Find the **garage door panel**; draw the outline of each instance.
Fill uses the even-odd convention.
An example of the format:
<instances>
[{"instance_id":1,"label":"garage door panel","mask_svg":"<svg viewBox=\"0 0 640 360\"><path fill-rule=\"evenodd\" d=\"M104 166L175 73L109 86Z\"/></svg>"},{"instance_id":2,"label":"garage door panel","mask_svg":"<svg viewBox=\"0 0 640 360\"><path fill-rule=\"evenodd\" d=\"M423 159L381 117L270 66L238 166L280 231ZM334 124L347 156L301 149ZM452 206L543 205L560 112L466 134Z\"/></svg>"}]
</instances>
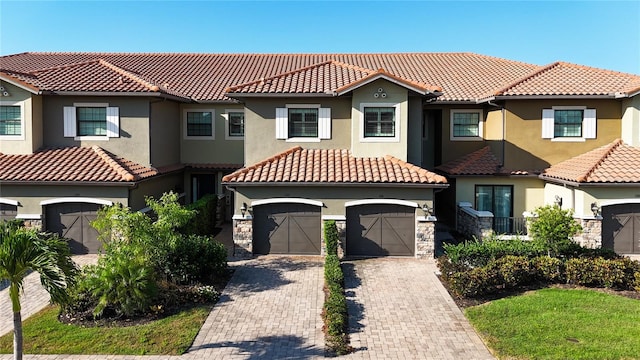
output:
<instances>
[{"instance_id":1,"label":"garage door panel","mask_svg":"<svg viewBox=\"0 0 640 360\"><path fill-rule=\"evenodd\" d=\"M15 220L15 219L17 215L17 206L13 205L6 204L2 203L4 204L0 204L0 222L2 221L6 221Z\"/></svg>"},{"instance_id":2,"label":"garage door panel","mask_svg":"<svg viewBox=\"0 0 640 360\"><path fill-rule=\"evenodd\" d=\"M321 227L320 209L315 206L303 204L268 204L259 206L254 209L254 229L253 252L257 254L321 254L320 243Z\"/></svg>"},{"instance_id":3,"label":"garage door panel","mask_svg":"<svg viewBox=\"0 0 640 360\"><path fill-rule=\"evenodd\" d=\"M415 221L413 208L397 205L364 205L347 208L347 255L358 256L413 256L415 245Z\"/></svg>"},{"instance_id":4,"label":"garage door panel","mask_svg":"<svg viewBox=\"0 0 640 360\"><path fill-rule=\"evenodd\" d=\"M46 206L45 216L46 230L55 233L67 239L72 253L77 254L96 253L103 247L99 239L98 241L98 232L91 226L91 222L97 218L97 211L100 206L95 204L73 203L64 203L62 204L54 204Z\"/></svg>"},{"instance_id":5,"label":"garage door panel","mask_svg":"<svg viewBox=\"0 0 640 360\"><path fill-rule=\"evenodd\" d=\"M612 249L619 254L640 254L640 204L618 204L620 205L605 206L602 210L603 223L602 226L602 247Z\"/></svg>"}]
</instances>

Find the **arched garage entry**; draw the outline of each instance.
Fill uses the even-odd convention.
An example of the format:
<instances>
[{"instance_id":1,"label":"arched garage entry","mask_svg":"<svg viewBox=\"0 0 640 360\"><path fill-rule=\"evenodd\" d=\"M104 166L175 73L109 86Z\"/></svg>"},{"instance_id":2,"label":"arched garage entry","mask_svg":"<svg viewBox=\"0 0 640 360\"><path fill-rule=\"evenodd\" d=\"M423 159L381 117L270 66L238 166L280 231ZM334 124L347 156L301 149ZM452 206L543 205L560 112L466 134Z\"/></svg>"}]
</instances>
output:
<instances>
[{"instance_id":1,"label":"arched garage entry","mask_svg":"<svg viewBox=\"0 0 640 360\"><path fill-rule=\"evenodd\" d=\"M253 254L288 254L321 255L321 207L322 203L310 200L278 199L272 199L253 202Z\"/></svg>"},{"instance_id":2,"label":"arched garage entry","mask_svg":"<svg viewBox=\"0 0 640 360\"><path fill-rule=\"evenodd\" d=\"M629 203L625 204L615 204L602 207L602 247L611 249L620 254L640 254L640 203Z\"/></svg>"},{"instance_id":3,"label":"arched garage entry","mask_svg":"<svg viewBox=\"0 0 640 360\"><path fill-rule=\"evenodd\" d=\"M104 205L112 205L110 201L97 199L62 198L45 201L41 203L45 208L45 229L69 240L69 244L72 254L78 254L97 253L102 247L101 241L98 238L98 232L91 226L90 222L96 219L98 209Z\"/></svg>"},{"instance_id":4,"label":"arched garage entry","mask_svg":"<svg viewBox=\"0 0 640 360\"><path fill-rule=\"evenodd\" d=\"M0 221L7 221L15 219L17 215L17 208L18 202L8 199L0 198Z\"/></svg>"},{"instance_id":5,"label":"arched garage entry","mask_svg":"<svg viewBox=\"0 0 640 360\"><path fill-rule=\"evenodd\" d=\"M418 205L411 202L399 200L392 200L388 202L378 202L366 201L356 201L347 203L347 224L346 255L351 256L415 256L415 209Z\"/></svg>"}]
</instances>

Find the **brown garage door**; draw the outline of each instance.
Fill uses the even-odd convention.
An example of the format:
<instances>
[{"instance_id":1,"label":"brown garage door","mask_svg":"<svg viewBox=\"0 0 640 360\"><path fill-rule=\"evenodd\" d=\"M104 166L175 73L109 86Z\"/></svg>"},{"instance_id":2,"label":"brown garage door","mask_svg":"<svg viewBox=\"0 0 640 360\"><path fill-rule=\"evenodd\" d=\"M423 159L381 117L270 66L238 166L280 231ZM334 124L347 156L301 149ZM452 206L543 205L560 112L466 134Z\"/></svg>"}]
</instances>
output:
<instances>
[{"instance_id":1,"label":"brown garage door","mask_svg":"<svg viewBox=\"0 0 640 360\"><path fill-rule=\"evenodd\" d=\"M415 247L415 209L407 206L382 204L384 205L364 205L349 207L347 211L347 255L352 256L413 256Z\"/></svg>"},{"instance_id":2,"label":"brown garage door","mask_svg":"<svg viewBox=\"0 0 640 360\"><path fill-rule=\"evenodd\" d=\"M1 203L3 204L0 204L0 221L6 221L13 220L16 218L17 214L17 207L18 206Z\"/></svg>"},{"instance_id":3,"label":"brown garage door","mask_svg":"<svg viewBox=\"0 0 640 360\"><path fill-rule=\"evenodd\" d=\"M254 254L308 254L319 255L321 251L321 224L320 207L312 205L288 203L284 204L267 204L254 207L254 229L253 250Z\"/></svg>"},{"instance_id":4,"label":"brown garage door","mask_svg":"<svg viewBox=\"0 0 640 360\"><path fill-rule=\"evenodd\" d=\"M620 254L640 254L640 204L620 204L603 207L602 211L603 223L602 235L603 247L611 249Z\"/></svg>"},{"instance_id":5,"label":"brown garage door","mask_svg":"<svg viewBox=\"0 0 640 360\"><path fill-rule=\"evenodd\" d=\"M56 233L65 238L69 239L69 244L73 254L78 254L97 253L101 247L101 243L98 239L98 233L89 223L96 219L97 211L100 205L85 203L63 203L61 204L54 204L46 206L46 229L51 232Z\"/></svg>"}]
</instances>

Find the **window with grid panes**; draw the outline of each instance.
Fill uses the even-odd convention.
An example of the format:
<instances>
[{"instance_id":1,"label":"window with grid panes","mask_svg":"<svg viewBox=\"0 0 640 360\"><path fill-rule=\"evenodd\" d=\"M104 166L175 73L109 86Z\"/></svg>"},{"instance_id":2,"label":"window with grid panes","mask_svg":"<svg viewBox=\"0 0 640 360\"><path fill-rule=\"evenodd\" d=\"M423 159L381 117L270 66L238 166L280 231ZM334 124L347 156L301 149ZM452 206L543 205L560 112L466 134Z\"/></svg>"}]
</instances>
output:
<instances>
[{"instance_id":1,"label":"window with grid panes","mask_svg":"<svg viewBox=\"0 0 640 360\"><path fill-rule=\"evenodd\" d=\"M288 135L290 138L303 137L318 137L318 108L288 108Z\"/></svg>"},{"instance_id":2,"label":"window with grid panes","mask_svg":"<svg viewBox=\"0 0 640 360\"><path fill-rule=\"evenodd\" d=\"M212 112L187 112L187 136L212 136Z\"/></svg>"},{"instance_id":3,"label":"window with grid panes","mask_svg":"<svg viewBox=\"0 0 640 360\"><path fill-rule=\"evenodd\" d=\"M365 130L365 137L395 137L395 107L365 107L364 112Z\"/></svg>"},{"instance_id":4,"label":"window with grid panes","mask_svg":"<svg viewBox=\"0 0 640 360\"><path fill-rule=\"evenodd\" d=\"M228 112L229 130L229 136L235 136L240 137L244 136L244 112Z\"/></svg>"},{"instance_id":5,"label":"window with grid panes","mask_svg":"<svg viewBox=\"0 0 640 360\"><path fill-rule=\"evenodd\" d=\"M80 136L103 136L107 135L107 109L104 107L76 107L76 113L77 135Z\"/></svg>"},{"instance_id":6,"label":"window with grid panes","mask_svg":"<svg viewBox=\"0 0 640 360\"><path fill-rule=\"evenodd\" d=\"M581 137L582 135L583 110L554 110L554 137Z\"/></svg>"},{"instance_id":7,"label":"window with grid panes","mask_svg":"<svg viewBox=\"0 0 640 360\"><path fill-rule=\"evenodd\" d=\"M478 112L452 112L453 122L453 137L480 137L480 113Z\"/></svg>"},{"instance_id":8,"label":"window with grid panes","mask_svg":"<svg viewBox=\"0 0 640 360\"><path fill-rule=\"evenodd\" d=\"M21 106L2 105L0 108L0 135L13 135L17 136L21 135Z\"/></svg>"}]
</instances>

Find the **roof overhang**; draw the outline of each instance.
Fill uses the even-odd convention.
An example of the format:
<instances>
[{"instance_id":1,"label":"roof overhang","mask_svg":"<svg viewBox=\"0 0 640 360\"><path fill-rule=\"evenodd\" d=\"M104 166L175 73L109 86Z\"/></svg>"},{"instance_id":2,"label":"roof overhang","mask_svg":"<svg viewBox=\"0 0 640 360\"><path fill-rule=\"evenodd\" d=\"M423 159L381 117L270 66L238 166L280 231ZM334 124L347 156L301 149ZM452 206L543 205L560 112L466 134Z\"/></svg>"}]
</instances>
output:
<instances>
[{"instance_id":1,"label":"roof overhang","mask_svg":"<svg viewBox=\"0 0 640 360\"><path fill-rule=\"evenodd\" d=\"M547 177L543 175L539 175L539 178L544 181L568 186L577 187L636 187L636 188L640 187L640 182L580 182L562 179Z\"/></svg>"},{"instance_id":2,"label":"roof overhang","mask_svg":"<svg viewBox=\"0 0 640 360\"><path fill-rule=\"evenodd\" d=\"M340 182L222 182L222 185L234 188L245 187L326 187L382 187L386 188L399 187L404 188L408 187L421 188L448 188L449 184L410 183L378 183L374 182L366 183Z\"/></svg>"},{"instance_id":3,"label":"roof overhang","mask_svg":"<svg viewBox=\"0 0 640 360\"><path fill-rule=\"evenodd\" d=\"M326 93L321 93L225 93L225 96L238 99L245 98L272 97L278 98L295 97L332 97L337 96L333 93Z\"/></svg>"},{"instance_id":4,"label":"roof overhang","mask_svg":"<svg viewBox=\"0 0 640 360\"><path fill-rule=\"evenodd\" d=\"M480 100L479 102L485 102L495 100L550 100L573 99L585 100L588 99L615 99L617 95L613 94L601 94L599 95L502 95L496 96L489 98Z\"/></svg>"},{"instance_id":5,"label":"roof overhang","mask_svg":"<svg viewBox=\"0 0 640 360\"><path fill-rule=\"evenodd\" d=\"M4 185L35 186L49 185L62 186L94 186L125 187L131 187L136 185L140 182L147 179L142 179L136 182L108 182L72 181L29 181L7 180L0 180L0 185Z\"/></svg>"},{"instance_id":6,"label":"roof overhang","mask_svg":"<svg viewBox=\"0 0 640 360\"><path fill-rule=\"evenodd\" d=\"M14 78L10 77L3 73L0 73L0 80L8 83L27 91L33 94L39 94L42 92L37 87L33 86Z\"/></svg>"},{"instance_id":7,"label":"roof overhang","mask_svg":"<svg viewBox=\"0 0 640 360\"><path fill-rule=\"evenodd\" d=\"M390 82L422 95L433 95L438 96L442 95L441 88L437 87L428 88L419 86L401 78L382 72L378 72L368 76L337 89L334 92L336 96L340 96L366 85L378 80L382 79Z\"/></svg>"},{"instance_id":8,"label":"roof overhang","mask_svg":"<svg viewBox=\"0 0 640 360\"><path fill-rule=\"evenodd\" d=\"M111 92L89 91L57 91L42 91L42 94L47 95L75 96L115 96L138 97L157 97L184 102L192 102L191 98L185 98L160 92Z\"/></svg>"}]
</instances>

